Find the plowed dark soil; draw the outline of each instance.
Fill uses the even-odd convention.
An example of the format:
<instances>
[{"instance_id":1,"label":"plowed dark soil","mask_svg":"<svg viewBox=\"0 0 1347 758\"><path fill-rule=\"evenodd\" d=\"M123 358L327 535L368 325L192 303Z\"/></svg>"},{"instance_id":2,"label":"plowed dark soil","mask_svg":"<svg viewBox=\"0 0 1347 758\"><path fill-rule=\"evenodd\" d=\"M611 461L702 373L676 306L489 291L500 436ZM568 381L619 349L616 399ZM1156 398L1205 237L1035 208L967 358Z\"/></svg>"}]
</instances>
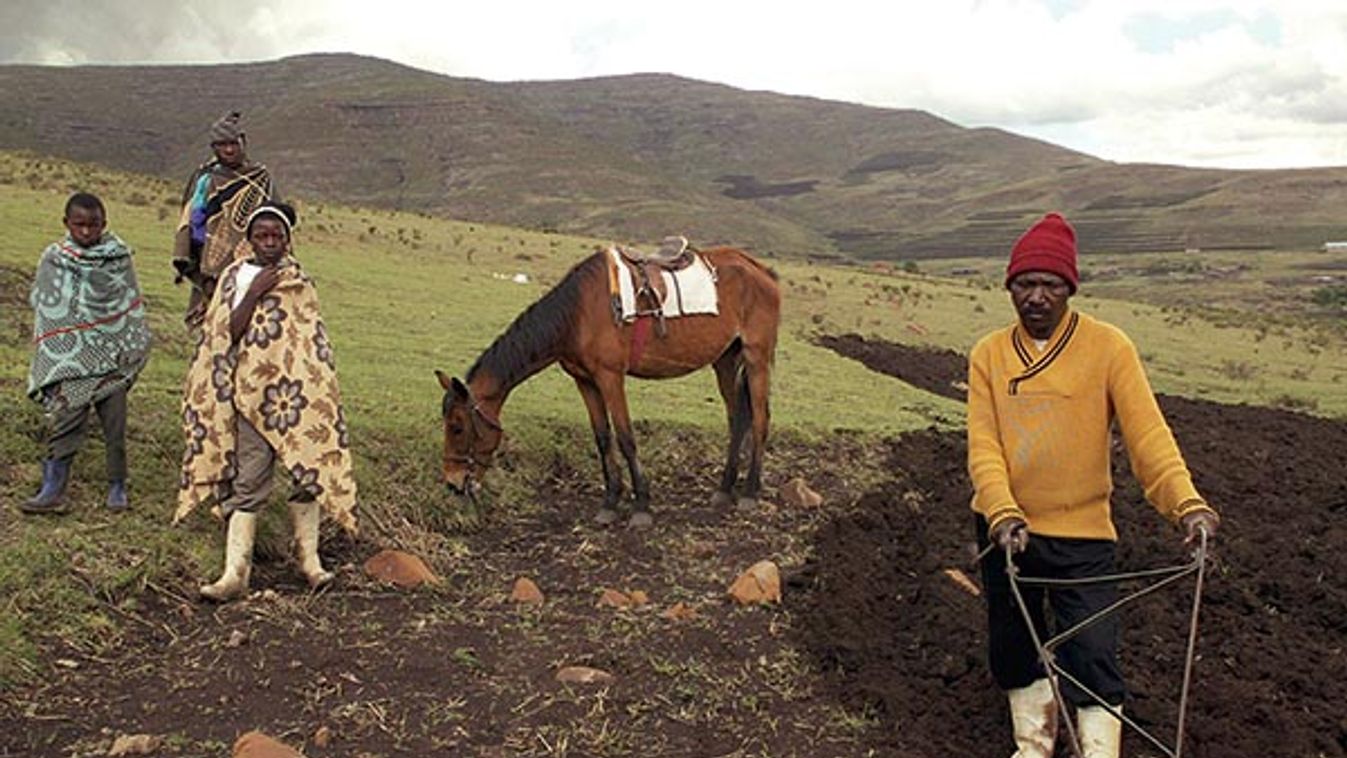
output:
<instances>
[{"instance_id":1,"label":"plowed dark soil","mask_svg":"<svg viewBox=\"0 0 1347 758\"><path fill-rule=\"evenodd\" d=\"M1200 615L1201 634L1184 756L1341 756L1347 754L1347 653L1347 424L1282 411L1161 396L1161 403L1201 491L1224 515ZM855 507L820 530L814 559L798 578L809 610L802 614L811 649L837 671L842 694L881 706L895 755L1009 755L1012 751L1006 709L984 664L983 608L975 597L953 590L942 569L959 566L972 541L963 435L932 433L905 436L890 443L891 485L863 496ZM1192 590L1190 585L1142 600L1124 615L1123 659L1131 693L1127 709L1171 745ZM1119 569L1132 570L1184 563L1177 534L1150 509L1126 469L1125 453L1115 453L1114 515L1120 531ZM825 344L874 368L921 386L946 387L962 378L963 356L874 342L850 335ZM1161 754L1134 734L1124 742L1126 755ZM944 366L955 374L933 378L931 366Z\"/></svg>"}]
</instances>

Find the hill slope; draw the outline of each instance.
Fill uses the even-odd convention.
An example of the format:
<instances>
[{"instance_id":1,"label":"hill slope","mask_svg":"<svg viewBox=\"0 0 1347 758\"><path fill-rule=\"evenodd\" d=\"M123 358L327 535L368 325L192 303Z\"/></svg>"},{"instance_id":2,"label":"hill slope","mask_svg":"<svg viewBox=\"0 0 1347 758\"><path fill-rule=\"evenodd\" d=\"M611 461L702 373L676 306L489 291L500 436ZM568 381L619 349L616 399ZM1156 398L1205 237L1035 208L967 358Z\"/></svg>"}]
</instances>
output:
<instances>
[{"instance_id":1,"label":"hill slope","mask_svg":"<svg viewBox=\"0 0 1347 758\"><path fill-rule=\"evenodd\" d=\"M205 152L205 127L229 107L243 110L256 157L274 167L285 191L326 200L638 240L680 231L703 243L727 242L790 254L837 252L886 260L999 253L1043 209L1064 209L1078 222L1086 249L1119 251L1206 248L1310 247L1347 234L1347 226L1333 212L1347 201L1347 168L1286 171L1226 171L1112 163L995 129L967 129L920 111L885 109L739 89L655 73L574 81L494 83L438 75L375 59L332 53L263 63L213 66L0 67L0 148L23 149L181 180Z\"/></svg>"}]
</instances>

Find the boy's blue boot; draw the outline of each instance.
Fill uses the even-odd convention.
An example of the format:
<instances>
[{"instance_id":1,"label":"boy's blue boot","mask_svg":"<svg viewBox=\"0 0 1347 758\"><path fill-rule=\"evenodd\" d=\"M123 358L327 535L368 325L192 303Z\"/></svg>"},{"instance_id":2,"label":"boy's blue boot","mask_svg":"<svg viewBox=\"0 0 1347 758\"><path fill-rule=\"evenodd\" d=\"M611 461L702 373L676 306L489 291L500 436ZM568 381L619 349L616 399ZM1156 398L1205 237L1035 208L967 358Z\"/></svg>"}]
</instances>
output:
<instances>
[{"instance_id":1,"label":"boy's blue boot","mask_svg":"<svg viewBox=\"0 0 1347 758\"><path fill-rule=\"evenodd\" d=\"M69 478L71 458L57 459L49 458L43 461L43 479L41 489L37 494L20 505L22 511L29 514L58 513L66 512L63 497Z\"/></svg>"},{"instance_id":2,"label":"boy's blue boot","mask_svg":"<svg viewBox=\"0 0 1347 758\"><path fill-rule=\"evenodd\" d=\"M106 503L106 508L113 510L124 510L129 507L129 503L126 484L126 480L122 479L110 480Z\"/></svg>"}]
</instances>

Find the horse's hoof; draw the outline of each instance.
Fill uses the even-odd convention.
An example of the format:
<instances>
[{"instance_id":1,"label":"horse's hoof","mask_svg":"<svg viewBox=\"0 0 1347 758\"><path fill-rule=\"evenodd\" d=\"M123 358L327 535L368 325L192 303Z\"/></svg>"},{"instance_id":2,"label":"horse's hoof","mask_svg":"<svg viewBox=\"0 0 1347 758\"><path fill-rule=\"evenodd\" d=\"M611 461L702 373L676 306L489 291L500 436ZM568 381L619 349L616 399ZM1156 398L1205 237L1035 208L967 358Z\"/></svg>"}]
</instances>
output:
<instances>
[{"instance_id":1,"label":"horse's hoof","mask_svg":"<svg viewBox=\"0 0 1347 758\"><path fill-rule=\"evenodd\" d=\"M602 526L607 526L616 522L620 516L615 509L604 507L599 510L595 518L596 523Z\"/></svg>"},{"instance_id":2,"label":"horse's hoof","mask_svg":"<svg viewBox=\"0 0 1347 758\"><path fill-rule=\"evenodd\" d=\"M647 511L638 511L633 513L629 520L628 524L629 528L636 529L646 529L653 526L653 516Z\"/></svg>"},{"instance_id":3,"label":"horse's hoof","mask_svg":"<svg viewBox=\"0 0 1347 758\"><path fill-rule=\"evenodd\" d=\"M744 496L739 498L736 504L737 511L744 513L756 512L758 508L758 502L757 498Z\"/></svg>"},{"instance_id":4,"label":"horse's hoof","mask_svg":"<svg viewBox=\"0 0 1347 758\"><path fill-rule=\"evenodd\" d=\"M734 497L732 493L724 491L716 491L711 500L711 507L718 509L727 509L734 504Z\"/></svg>"}]
</instances>

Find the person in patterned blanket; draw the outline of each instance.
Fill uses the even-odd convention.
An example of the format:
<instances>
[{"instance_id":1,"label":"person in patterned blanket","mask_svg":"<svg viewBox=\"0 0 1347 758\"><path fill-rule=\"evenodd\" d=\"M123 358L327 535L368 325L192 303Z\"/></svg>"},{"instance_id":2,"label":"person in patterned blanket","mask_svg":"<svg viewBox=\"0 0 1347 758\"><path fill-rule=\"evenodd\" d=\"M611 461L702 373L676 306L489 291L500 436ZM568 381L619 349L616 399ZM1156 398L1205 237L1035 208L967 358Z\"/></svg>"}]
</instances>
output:
<instances>
[{"instance_id":1,"label":"person in patterned blanket","mask_svg":"<svg viewBox=\"0 0 1347 758\"><path fill-rule=\"evenodd\" d=\"M103 429L108 482L106 506L117 510L128 508L126 444L127 394L147 360L151 337L145 321L145 308L131 259L132 250L112 232L106 231L107 214L100 198L80 191L67 200L63 220L68 235L43 250L29 297L34 313L34 354L28 377L28 395L42 404L50 424L40 492L19 506L26 513L59 513L65 510L64 498L74 455L82 446L91 409L97 413Z\"/></svg>"},{"instance_id":2,"label":"person in patterned blanket","mask_svg":"<svg viewBox=\"0 0 1347 758\"><path fill-rule=\"evenodd\" d=\"M175 236L172 262L176 272L175 283L190 282L191 290L184 319L191 332L200 326L222 270L239 257L245 257L251 253L244 234L246 221L253 210L265 202L279 200L273 178L266 166L250 160L246 152L247 140L241 125L241 114L235 111L222 116L210 126L210 141L213 157L194 171L183 190L181 214Z\"/></svg>"},{"instance_id":3,"label":"person in patterned blanket","mask_svg":"<svg viewBox=\"0 0 1347 758\"><path fill-rule=\"evenodd\" d=\"M175 524L199 505L216 503L227 524L224 570L218 582L200 587L202 597L223 603L247 594L257 516L270 495L274 468L279 461L293 488L288 501L300 569L313 590L332 580L318 556L320 509L350 533L355 531L355 493L346 420L341 403L332 350L320 313L315 286L292 255L291 236L296 219L293 208L283 204L266 204L253 211L246 223L246 237L254 253L227 266L209 303L185 385L182 422L186 441Z\"/></svg>"}]
</instances>

